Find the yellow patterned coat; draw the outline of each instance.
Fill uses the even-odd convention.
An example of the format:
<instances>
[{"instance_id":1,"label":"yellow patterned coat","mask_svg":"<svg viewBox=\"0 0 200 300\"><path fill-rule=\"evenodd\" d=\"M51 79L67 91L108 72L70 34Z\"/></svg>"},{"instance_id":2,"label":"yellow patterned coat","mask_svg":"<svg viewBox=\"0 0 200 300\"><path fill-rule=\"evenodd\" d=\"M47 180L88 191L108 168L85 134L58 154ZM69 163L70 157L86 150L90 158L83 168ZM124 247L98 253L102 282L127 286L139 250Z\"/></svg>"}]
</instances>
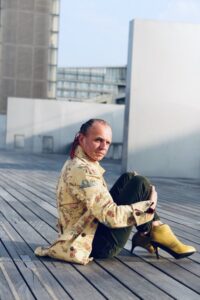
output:
<instances>
[{"instance_id":1,"label":"yellow patterned coat","mask_svg":"<svg viewBox=\"0 0 200 300\"><path fill-rule=\"evenodd\" d=\"M99 222L113 228L118 228L133 225L141 225L153 219L154 214L149 214L144 212L150 207L151 201L149 200L140 202L130 205L125 205L117 206L114 202L109 192L103 177L104 170L98 162L91 162L83 152L81 146L77 147L74 159L66 161L62 169L57 188L58 225L59 233L58 239L50 246L46 248L39 247L35 250L35 254L41 256L48 256L67 261L86 265L92 259L90 255L92 248L93 239Z\"/></svg>"}]
</instances>

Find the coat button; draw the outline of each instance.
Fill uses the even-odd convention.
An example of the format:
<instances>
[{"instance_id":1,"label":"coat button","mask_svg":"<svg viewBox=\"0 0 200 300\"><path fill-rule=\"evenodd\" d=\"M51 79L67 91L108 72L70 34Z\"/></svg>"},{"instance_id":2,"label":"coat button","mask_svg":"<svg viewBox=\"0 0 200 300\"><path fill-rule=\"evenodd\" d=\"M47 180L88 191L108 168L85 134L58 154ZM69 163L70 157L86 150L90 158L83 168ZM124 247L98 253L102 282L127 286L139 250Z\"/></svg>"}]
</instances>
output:
<instances>
[{"instance_id":1,"label":"coat button","mask_svg":"<svg viewBox=\"0 0 200 300\"><path fill-rule=\"evenodd\" d=\"M134 214L136 214L136 216L140 216L142 214L138 211Z\"/></svg>"},{"instance_id":2,"label":"coat button","mask_svg":"<svg viewBox=\"0 0 200 300\"><path fill-rule=\"evenodd\" d=\"M82 233L81 236L84 237L86 236L86 233Z\"/></svg>"}]
</instances>

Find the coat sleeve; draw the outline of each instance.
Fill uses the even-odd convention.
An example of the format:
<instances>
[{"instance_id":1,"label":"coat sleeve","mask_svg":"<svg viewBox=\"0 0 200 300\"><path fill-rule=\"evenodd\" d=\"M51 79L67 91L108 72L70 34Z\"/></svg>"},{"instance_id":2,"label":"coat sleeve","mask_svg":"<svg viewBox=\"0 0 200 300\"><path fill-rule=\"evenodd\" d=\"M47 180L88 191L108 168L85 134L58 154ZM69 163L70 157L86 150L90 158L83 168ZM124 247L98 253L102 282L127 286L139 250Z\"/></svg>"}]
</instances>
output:
<instances>
[{"instance_id":1,"label":"coat sleeve","mask_svg":"<svg viewBox=\"0 0 200 300\"><path fill-rule=\"evenodd\" d=\"M122 205L118 206L113 200L106 186L104 186L102 179L98 174L90 174L87 169L81 168L75 168L68 177L67 184L69 190L72 196L73 197L78 200L84 202L88 210L90 210L92 215L105 225L109 227L115 228L126 227L132 225L138 226L143 224L152 220L154 216L154 213L145 213L151 205L151 201L150 200L138 202L130 205Z\"/></svg>"}]
</instances>

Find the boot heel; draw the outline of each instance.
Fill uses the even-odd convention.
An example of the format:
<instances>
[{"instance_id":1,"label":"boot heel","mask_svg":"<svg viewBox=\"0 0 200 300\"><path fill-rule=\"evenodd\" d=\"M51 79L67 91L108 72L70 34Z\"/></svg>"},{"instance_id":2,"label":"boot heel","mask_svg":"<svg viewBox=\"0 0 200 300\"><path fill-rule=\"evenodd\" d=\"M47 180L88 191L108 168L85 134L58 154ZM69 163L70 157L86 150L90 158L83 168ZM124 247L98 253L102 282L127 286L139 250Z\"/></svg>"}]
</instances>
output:
<instances>
[{"instance_id":1,"label":"boot heel","mask_svg":"<svg viewBox=\"0 0 200 300\"><path fill-rule=\"evenodd\" d=\"M152 241L152 245L154 249L157 259L159 259L160 258L158 250L158 246L153 242Z\"/></svg>"},{"instance_id":2,"label":"boot heel","mask_svg":"<svg viewBox=\"0 0 200 300\"><path fill-rule=\"evenodd\" d=\"M136 246L133 242L132 240L132 246L130 252L133 253L134 249Z\"/></svg>"}]
</instances>

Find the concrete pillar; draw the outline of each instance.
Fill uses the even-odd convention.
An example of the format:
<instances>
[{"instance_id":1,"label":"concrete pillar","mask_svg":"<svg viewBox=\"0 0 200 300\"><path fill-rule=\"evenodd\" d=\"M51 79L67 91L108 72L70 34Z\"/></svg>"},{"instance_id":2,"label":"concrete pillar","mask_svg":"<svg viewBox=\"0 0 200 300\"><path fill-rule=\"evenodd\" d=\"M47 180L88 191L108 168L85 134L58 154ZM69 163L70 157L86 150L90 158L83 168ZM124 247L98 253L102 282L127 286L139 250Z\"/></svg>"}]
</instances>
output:
<instances>
[{"instance_id":1,"label":"concrete pillar","mask_svg":"<svg viewBox=\"0 0 200 300\"><path fill-rule=\"evenodd\" d=\"M200 178L200 101L200 54L200 24L175 23L169 22L135 20L130 23L127 80L127 93L125 115L123 159L123 171L128 170L135 170L142 174L149 176L187 177Z\"/></svg>"}]
</instances>

